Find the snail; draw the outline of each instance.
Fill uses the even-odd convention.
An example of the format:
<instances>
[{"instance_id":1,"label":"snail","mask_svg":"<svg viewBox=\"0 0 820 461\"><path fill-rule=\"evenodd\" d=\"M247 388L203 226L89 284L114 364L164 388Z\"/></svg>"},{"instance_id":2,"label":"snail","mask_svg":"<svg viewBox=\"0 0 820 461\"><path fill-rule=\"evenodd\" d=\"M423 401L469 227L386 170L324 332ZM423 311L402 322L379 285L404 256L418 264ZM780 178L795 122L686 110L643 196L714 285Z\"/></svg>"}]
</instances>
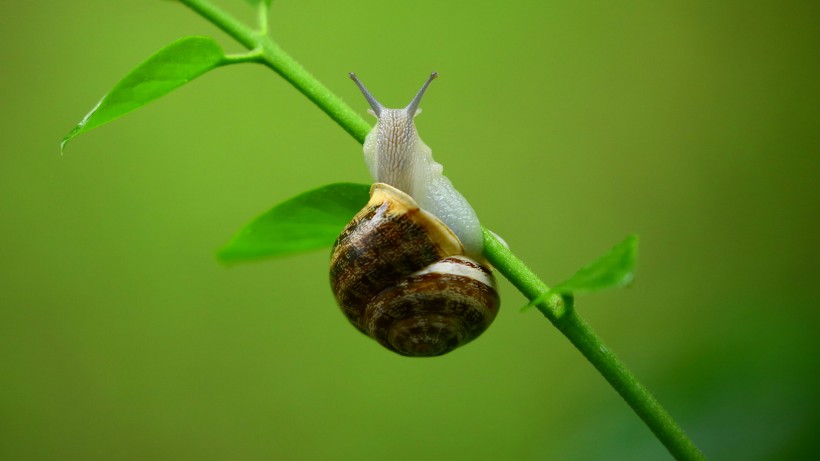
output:
<instances>
[{"instance_id":1,"label":"snail","mask_svg":"<svg viewBox=\"0 0 820 461\"><path fill-rule=\"evenodd\" d=\"M372 108L367 111L377 117L377 123L367 136L364 145L365 162L375 181L371 188L369 202L351 221L336 240L331 253L330 276L332 291L343 312L355 327L390 350L406 356L436 356L444 354L476 338L489 326L496 316L500 302L494 277L483 256L483 235L477 216L467 201L442 174L443 167L433 160L431 149L419 138L413 119L421 111L418 107L423 94L437 74L433 72L409 104L404 109L387 109L376 100L352 72L351 76Z\"/></svg>"}]
</instances>

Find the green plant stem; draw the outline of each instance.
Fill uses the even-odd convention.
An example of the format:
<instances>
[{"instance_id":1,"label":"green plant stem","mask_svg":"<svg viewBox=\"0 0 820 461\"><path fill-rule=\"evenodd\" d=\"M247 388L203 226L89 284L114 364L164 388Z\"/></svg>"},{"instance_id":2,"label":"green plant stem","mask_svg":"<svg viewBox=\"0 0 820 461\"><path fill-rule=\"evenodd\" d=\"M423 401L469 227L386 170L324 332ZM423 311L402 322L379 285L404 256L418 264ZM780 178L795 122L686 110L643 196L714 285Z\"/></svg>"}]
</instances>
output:
<instances>
[{"instance_id":1,"label":"green plant stem","mask_svg":"<svg viewBox=\"0 0 820 461\"><path fill-rule=\"evenodd\" d=\"M556 294L535 305L575 346L618 392L648 426L675 458L679 460L703 460L706 458L652 395L629 371L609 349L586 322L574 310L571 299ZM361 144L371 127L362 118L266 36L260 34L235 19L206 0L178 0L230 35L250 50L262 49L259 60L283 77L318 106ZM485 254L492 265L531 301L548 290L548 286L543 282L519 259L491 233L485 230Z\"/></svg>"},{"instance_id":2,"label":"green plant stem","mask_svg":"<svg viewBox=\"0 0 820 461\"><path fill-rule=\"evenodd\" d=\"M269 8L266 2L259 2L257 9L257 16L258 34L261 36L267 36L268 32L268 22Z\"/></svg>"},{"instance_id":3,"label":"green plant stem","mask_svg":"<svg viewBox=\"0 0 820 461\"><path fill-rule=\"evenodd\" d=\"M244 63L257 63L261 62L262 58L262 52L259 48L255 50L252 50L246 53L233 54L225 55L222 61L221 65L230 65Z\"/></svg>"},{"instance_id":4,"label":"green plant stem","mask_svg":"<svg viewBox=\"0 0 820 461\"><path fill-rule=\"evenodd\" d=\"M646 388L639 382L574 309L571 298L564 298L558 293L535 305L543 315L558 328L603 376L647 425L674 457L679 460L706 460L704 456L669 414ZM516 256L490 232L484 229L485 255L493 266L531 301L550 290L548 286L542 281Z\"/></svg>"},{"instance_id":5,"label":"green plant stem","mask_svg":"<svg viewBox=\"0 0 820 461\"><path fill-rule=\"evenodd\" d=\"M221 29L250 50L259 48L263 51L259 61L276 72L295 87L359 142L363 144L365 137L372 127L364 119L321 83L266 35L262 35L206 0L178 0L182 3Z\"/></svg>"}]
</instances>

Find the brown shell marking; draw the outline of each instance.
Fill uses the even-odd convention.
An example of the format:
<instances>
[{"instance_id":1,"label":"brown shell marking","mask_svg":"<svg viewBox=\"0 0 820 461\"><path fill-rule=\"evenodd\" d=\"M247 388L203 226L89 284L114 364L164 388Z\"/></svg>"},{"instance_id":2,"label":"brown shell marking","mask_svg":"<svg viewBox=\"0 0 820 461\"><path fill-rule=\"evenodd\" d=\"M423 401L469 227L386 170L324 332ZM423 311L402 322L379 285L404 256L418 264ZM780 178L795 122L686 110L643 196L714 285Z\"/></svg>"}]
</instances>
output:
<instances>
[{"instance_id":1,"label":"brown shell marking","mask_svg":"<svg viewBox=\"0 0 820 461\"><path fill-rule=\"evenodd\" d=\"M457 237L436 217L419 208L412 198L389 185L378 183L371 188L371 199L365 208L358 213L338 238L331 255L330 277L333 293L346 316L359 330L372 337L388 348L403 355L416 356L441 355L475 338L488 327L497 313L499 301L493 277L489 269L462 255L464 250ZM424 269L438 262L433 268L446 268L445 273Z\"/></svg>"}]
</instances>

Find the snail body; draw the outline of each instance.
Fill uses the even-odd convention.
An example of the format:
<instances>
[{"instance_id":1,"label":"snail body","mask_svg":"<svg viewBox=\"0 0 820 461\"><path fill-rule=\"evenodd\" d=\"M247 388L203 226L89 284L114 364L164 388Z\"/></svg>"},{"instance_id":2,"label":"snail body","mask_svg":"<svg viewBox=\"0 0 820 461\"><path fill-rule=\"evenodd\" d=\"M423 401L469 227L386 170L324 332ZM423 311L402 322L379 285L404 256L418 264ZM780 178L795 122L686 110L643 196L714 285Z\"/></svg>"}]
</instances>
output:
<instances>
[{"instance_id":1,"label":"snail body","mask_svg":"<svg viewBox=\"0 0 820 461\"><path fill-rule=\"evenodd\" d=\"M345 315L355 327L389 349L406 356L435 356L444 354L474 339L488 327L497 314L499 302L494 276L482 257L483 239L480 225L473 209L442 173L443 167L433 160L431 151L420 138L413 123L413 117L419 113L418 105L425 90L436 74L434 73L405 109L388 109L379 104L359 81L351 74L370 104L379 122L368 135L364 144L365 160L376 182L371 188L371 200L352 220L337 239L331 254L330 275L332 290Z\"/></svg>"}]
</instances>

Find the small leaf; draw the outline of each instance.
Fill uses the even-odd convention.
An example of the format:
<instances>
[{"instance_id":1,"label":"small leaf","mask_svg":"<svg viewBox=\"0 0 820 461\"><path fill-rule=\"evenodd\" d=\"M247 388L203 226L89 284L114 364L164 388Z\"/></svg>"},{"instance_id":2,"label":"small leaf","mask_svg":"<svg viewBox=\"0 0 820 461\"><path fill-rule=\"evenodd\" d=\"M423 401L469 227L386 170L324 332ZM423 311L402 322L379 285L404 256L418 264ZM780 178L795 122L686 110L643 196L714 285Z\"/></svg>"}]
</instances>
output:
<instances>
[{"instance_id":1,"label":"small leaf","mask_svg":"<svg viewBox=\"0 0 820 461\"><path fill-rule=\"evenodd\" d=\"M522 310L531 307L544 300L552 294L556 293L577 295L601 291L606 289L622 287L629 284L633 279L637 259L638 239L637 235L630 235L623 241L615 246L607 253L583 268L567 280L557 285L530 302Z\"/></svg>"},{"instance_id":2,"label":"small leaf","mask_svg":"<svg viewBox=\"0 0 820 461\"><path fill-rule=\"evenodd\" d=\"M552 289L562 293L572 293L579 294L597 292L605 289L621 287L630 283L633 279L637 256L638 240L637 235L631 235L614 247L607 253L589 265L580 270L570 278Z\"/></svg>"},{"instance_id":3,"label":"small leaf","mask_svg":"<svg viewBox=\"0 0 820 461\"><path fill-rule=\"evenodd\" d=\"M224 53L216 42L207 37L194 36L177 40L150 57L134 69L113 88L83 119L61 142L61 152L69 140L82 133L109 122L162 96L222 64L224 59Z\"/></svg>"},{"instance_id":4,"label":"small leaf","mask_svg":"<svg viewBox=\"0 0 820 461\"><path fill-rule=\"evenodd\" d=\"M344 228L351 220L368 202L370 186L350 183L338 183L324 186L304 193L281 203L257 218L238 232L234 237L217 255L219 260L225 263L243 262L304 252L331 246Z\"/></svg>"}]
</instances>

